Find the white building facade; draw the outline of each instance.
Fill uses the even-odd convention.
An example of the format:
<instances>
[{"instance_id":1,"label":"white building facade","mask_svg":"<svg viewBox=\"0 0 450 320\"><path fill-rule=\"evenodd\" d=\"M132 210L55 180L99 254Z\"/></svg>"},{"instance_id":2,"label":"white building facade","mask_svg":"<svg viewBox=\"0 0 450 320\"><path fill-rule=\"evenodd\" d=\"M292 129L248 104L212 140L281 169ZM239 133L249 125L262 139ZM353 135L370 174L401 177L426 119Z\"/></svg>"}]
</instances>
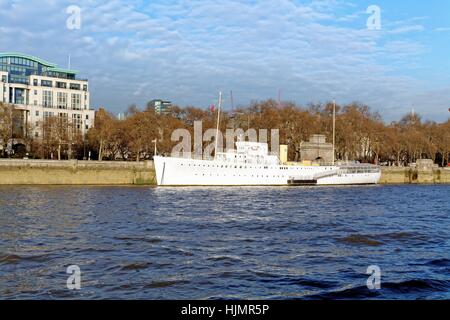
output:
<instances>
[{"instance_id":1,"label":"white building facade","mask_svg":"<svg viewBox=\"0 0 450 320\"><path fill-rule=\"evenodd\" d=\"M46 119L52 117L59 117L66 118L73 128L84 136L94 124L95 112L90 106L90 100L88 80L78 79L77 71L59 68L56 64L50 63L36 57L17 53L0 53L0 102L14 105L15 109L22 111L22 118L28 134L32 134L34 139L41 139L44 133L44 124Z\"/></svg>"}]
</instances>

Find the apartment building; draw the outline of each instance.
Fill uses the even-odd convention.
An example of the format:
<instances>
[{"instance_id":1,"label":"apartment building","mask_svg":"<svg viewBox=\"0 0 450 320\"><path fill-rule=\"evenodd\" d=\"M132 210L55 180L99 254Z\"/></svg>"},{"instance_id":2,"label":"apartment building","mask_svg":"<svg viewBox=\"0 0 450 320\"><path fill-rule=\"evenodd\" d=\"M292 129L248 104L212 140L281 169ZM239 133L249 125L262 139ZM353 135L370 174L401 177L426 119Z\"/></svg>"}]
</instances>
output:
<instances>
[{"instance_id":1,"label":"apartment building","mask_svg":"<svg viewBox=\"0 0 450 320\"><path fill-rule=\"evenodd\" d=\"M156 100L151 100L148 105L150 108L154 108L155 112L158 114L167 114L171 112L172 104L170 101L167 101L159 99L154 99Z\"/></svg>"},{"instance_id":2,"label":"apartment building","mask_svg":"<svg viewBox=\"0 0 450 320\"><path fill-rule=\"evenodd\" d=\"M55 64L43 60L39 58L19 53L0 53L0 102L14 105L15 109L21 111L24 124L24 128L28 128L27 133L38 139L44 135L44 122L51 117L58 117L65 118L72 129L83 135L94 125L95 112L90 106L89 85L88 80L77 78L77 71L60 68Z\"/></svg>"}]
</instances>

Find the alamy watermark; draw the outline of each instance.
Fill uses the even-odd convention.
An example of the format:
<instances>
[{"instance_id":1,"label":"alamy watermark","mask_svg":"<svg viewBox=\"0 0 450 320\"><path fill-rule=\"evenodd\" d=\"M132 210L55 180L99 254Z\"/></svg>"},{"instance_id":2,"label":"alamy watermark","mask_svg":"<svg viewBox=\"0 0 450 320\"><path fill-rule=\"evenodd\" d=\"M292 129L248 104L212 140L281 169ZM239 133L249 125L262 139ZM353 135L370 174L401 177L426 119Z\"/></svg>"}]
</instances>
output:
<instances>
[{"instance_id":1,"label":"alamy watermark","mask_svg":"<svg viewBox=\"0 0 450 320\"><path fill-rule=\"evenodd\" d=\"M71 275L68 278L66 282L67 288L70 290L80 290L81 288L81 270L79 266L77 265L72 265L67 268L66 273Z\"/></svg>"},{"instance_id":2,"label":"alamy watermark","mask_svg":"<svg viewBox=\"0 0 450 320\"><path fill-rule=\"evenodd\" d=\"M370 15L367 20L367 29L372 30L381 30L381 23L382 25L381 18L381 9L379 6L375 5L371 5L367 8L366 13Z\"/></svg>"},{"instance_id":3,"label":"alamy watermark","mask_svg":"<svg viewBox=\"0 0 450 320\"><path fill-rule=\"evenodd\" d=\"M192 158L199 159L212 158L214 153L220 153L226 150L234 150L234 147L236 139L244 140L250 142L269 143L269 129L260 129L258 130L251 128L246 131L242 129L227 129L225 135L220 130L214 129L207 129L203 134L203 125L202 121L194 121L194 137L192 138L191 132L186 129L177 129L172 132L171 139L172 142L180 142L173 147L171 154L172 157ZM279 129L272 129L270 132L270 143L272 154L279 154L280 141L279 136ZM203 149L204 143L210 143ZM225 136L225 145L224 143Z\"/></svg>"},{"instance_id":4,"label":"alamy watermark","mask_svg":"<svg viewBox=\"0 0 450 320\"><path fill-rule=\"evenodd\" d=\"M381 288L381 268L376 265L372 265L367 268L367 269L366 273L371 276L367 279L367 288L370 290L380 290Z\"/></svg>"},{"instance_id":5,"label":"alamy watermark","mask_svg":"<svg viewBox=\"0 0 450 320\"><path fill-rule=\"evenodd\" d=\"M80 6L72 5L67 7L66 12L69 16L66 21L66 26L68 30L79 30L81 29L82 21L81 10Z\"/></svg>"}]
</instances>

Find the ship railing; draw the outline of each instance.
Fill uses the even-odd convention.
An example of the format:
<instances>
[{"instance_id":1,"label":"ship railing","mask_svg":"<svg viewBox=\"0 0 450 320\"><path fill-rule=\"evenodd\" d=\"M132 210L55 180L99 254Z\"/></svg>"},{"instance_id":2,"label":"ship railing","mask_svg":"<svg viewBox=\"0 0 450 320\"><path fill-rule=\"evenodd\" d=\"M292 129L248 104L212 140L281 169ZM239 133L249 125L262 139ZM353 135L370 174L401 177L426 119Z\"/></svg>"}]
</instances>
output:
<instances>
[{"instance_id":1,"label":"ship railing","mask_svg":"<svg viewBox=\"0 0 450 320\"><path fill-rule=\"evenodd\" d=\"M362 173L378 173L381 171L380 167L371 165L360 165L362 166L357 166L341 167L340 169L341 173L355 174Z\"/></svg>"},{"instance_id":2,"label":"ship railing","mask_svg":"<svg viewBox=\"0 0 450 320\"><path fill-rule=\"evenodd\" d=\"M319 173L313 176L316 181L317 179L329 177L334 176L339 174L341 170L334 170L330 171Z\"/></svg>"}]
</instances>

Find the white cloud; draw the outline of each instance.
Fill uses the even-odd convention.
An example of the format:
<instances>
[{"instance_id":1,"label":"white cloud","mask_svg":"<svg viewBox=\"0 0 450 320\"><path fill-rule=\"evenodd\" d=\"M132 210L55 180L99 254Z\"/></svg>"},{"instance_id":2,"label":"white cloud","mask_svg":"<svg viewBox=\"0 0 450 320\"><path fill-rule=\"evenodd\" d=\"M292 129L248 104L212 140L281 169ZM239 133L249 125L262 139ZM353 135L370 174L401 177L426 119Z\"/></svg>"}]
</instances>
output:
<instances>
[{"instance_id":1,"label":"white cloud","mask_svg":"<svg viewBox=\"0 0 450 320\"><path fill-rule=\"evenodd\" d=\"M67 1L37 0L7 2L0 0L0 17L0 51L23 51L64 65L70 52L72 56L72 66L90 78L94 105L106 105L115 112L121 111L134 102L142 105L150 99L159 97L169 99L182 105L207 106L219 90L227 91L233 89L237 103L247 103L251 100L275 97L281 88L284 98L302 103L327 100L334 96L344 102L359 100L385 111L396 110L402 101L413 101L423 85L421 80L402 76L399 68L410 68L416 58L426 53L428 49L418 41L397 38L412 32L424 31L423 27L412 22L421 19L414 19L386 25L386 32L378 32L365 29L365 19L360 28L339 26L336 22L354 21L365 13L351 3L329 0L298 4L289 0L233 1L192 0L156 1L151 2L118 0L106 1L81 0L78 4L82 9L82 30L69 31L65 27ZM430 108L437 109L442 102L436 97ZM335 14L341 9L352 10L346 15ZM395 36L395 40L388 39L386 35Z\"/></svg>"},{"instance_id":2,"label":"white cloud","mask_svg":"<svg viewBox=\"0 0 450 320\"><path fill-rule=\"evenodd\" d=\"M391 30L388 31L389 34L399 34L413 32L418 32L423 31L425 30L424 26L420 25L411 25L409 26L402 26L395 29Z\"/></svg>"}]
</instances>

